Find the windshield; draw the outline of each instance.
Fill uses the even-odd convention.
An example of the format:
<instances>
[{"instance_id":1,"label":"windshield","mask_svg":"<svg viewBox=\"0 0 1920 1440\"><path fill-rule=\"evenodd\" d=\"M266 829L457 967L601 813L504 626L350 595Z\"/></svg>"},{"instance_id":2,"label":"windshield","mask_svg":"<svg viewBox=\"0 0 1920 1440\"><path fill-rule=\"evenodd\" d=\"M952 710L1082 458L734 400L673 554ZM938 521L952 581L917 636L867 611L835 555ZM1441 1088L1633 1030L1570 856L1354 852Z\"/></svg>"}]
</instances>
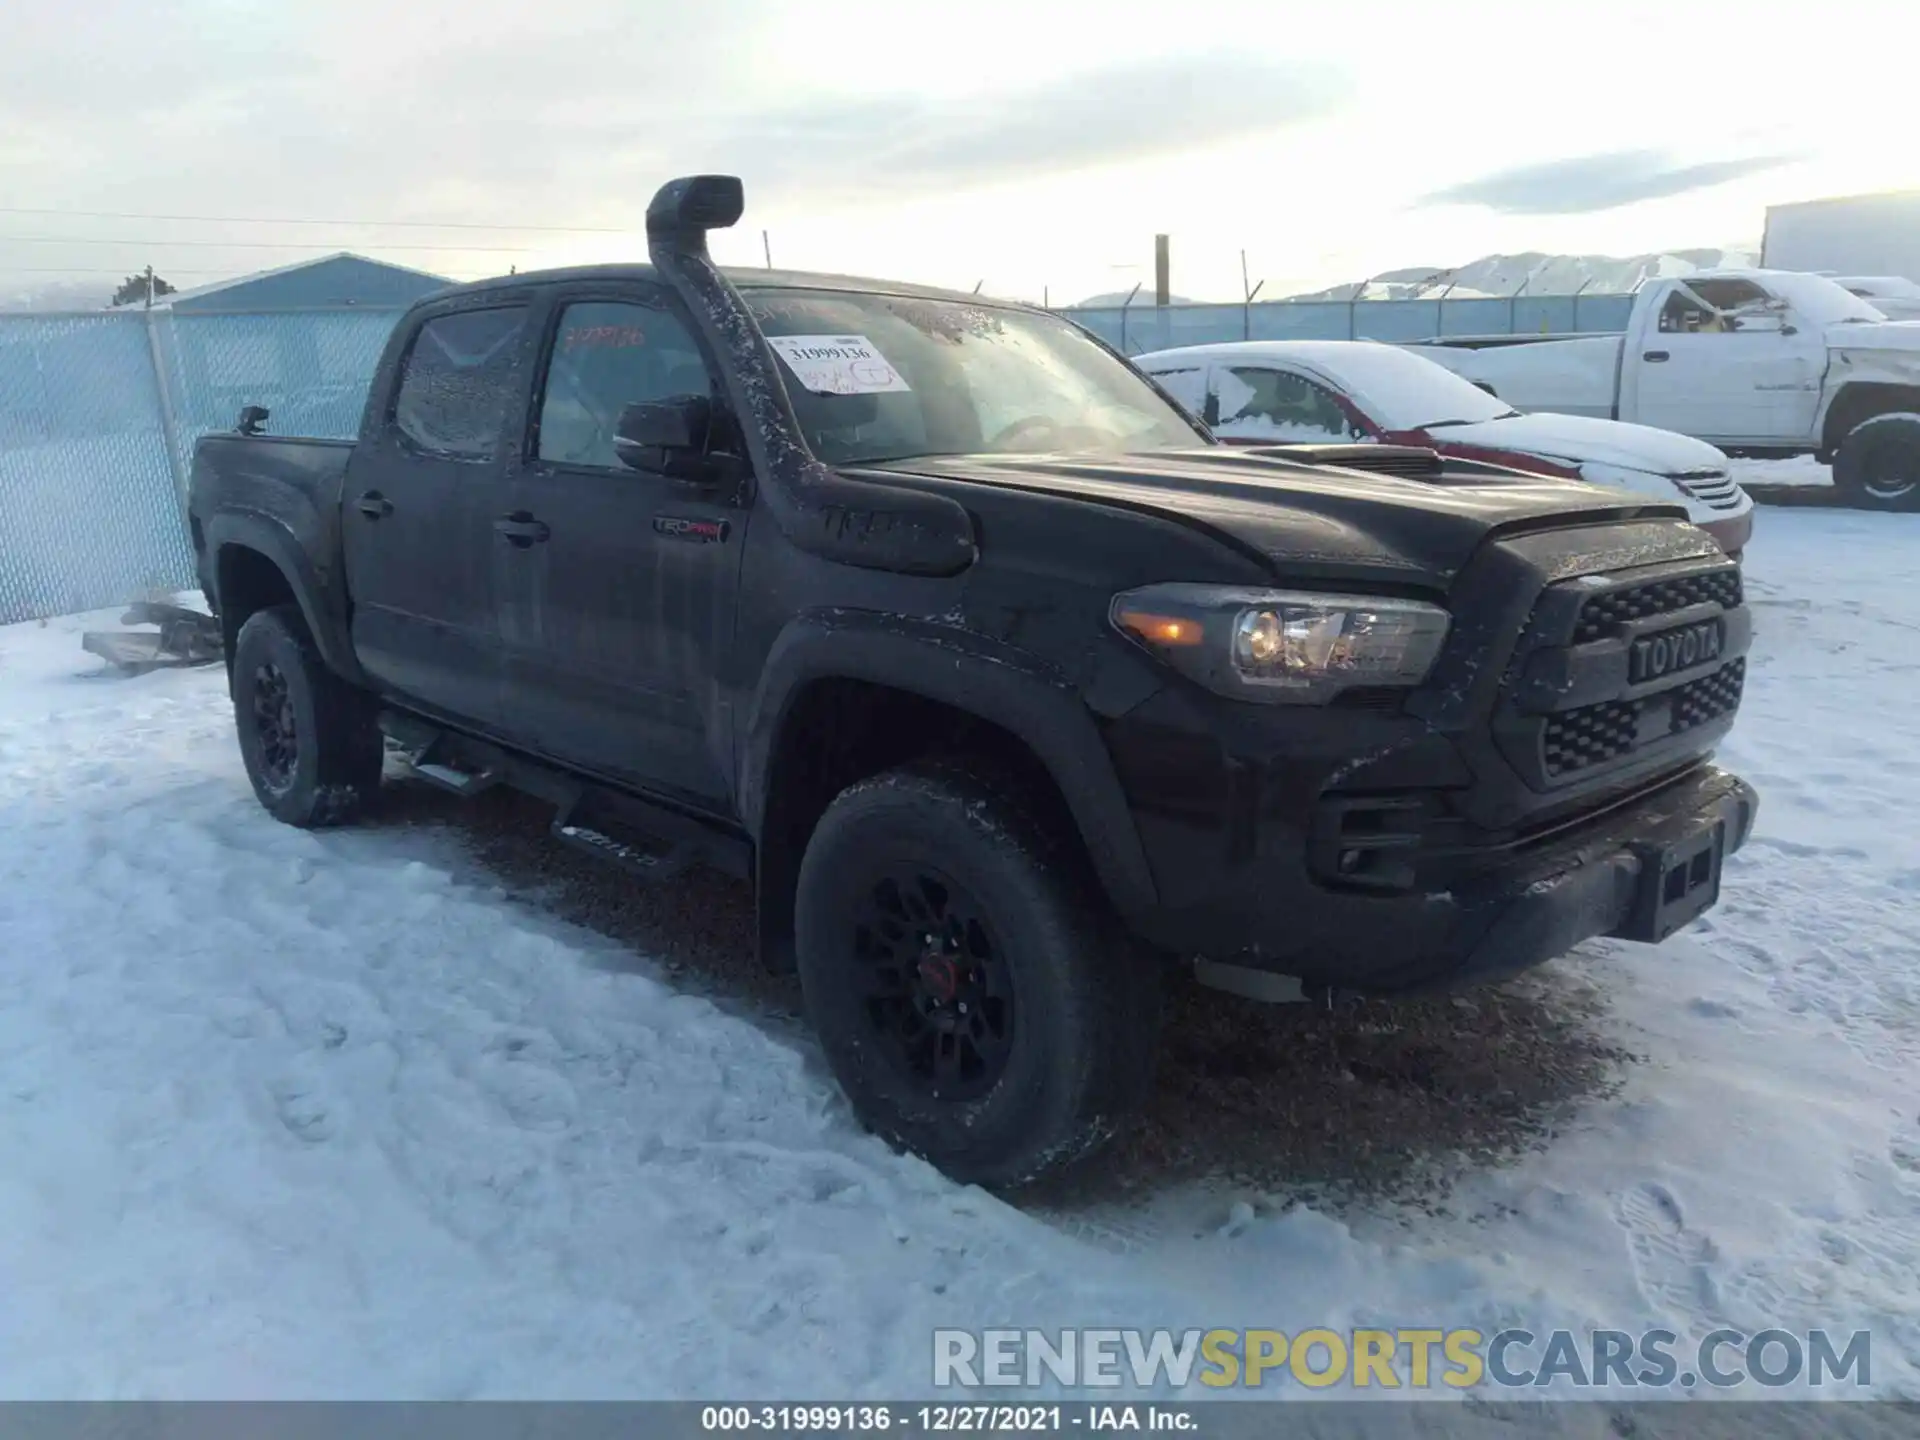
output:
<instances>
[{"instance_id":1,"label":"windshield","mask_svg":"<svg viewBox=\"0 0 1920 1440\"><path fill-rule=\"evenodd\" d=\"M1338 385L1382 428L1389 431L1425 429L1505 418L1517 413L1508 405L1432 360L1392 345L1362 342L1326 346L1315 357Z\"/></svg>"},{"instance_id":2,"label":"windshield","mask_svg":"<svg viewBox=\"0 0 1920 1440\"><path fill-rule=\"evenodd\" d=\"M1124 453L1206 444L1193 425L1134 371L1069 324L1049 316L983 305L856 292L748 288L743 299L780 359L783 378L807 442L821 460L838 466L923 456L1000 452Z\"/></svg>"}]
</instances>

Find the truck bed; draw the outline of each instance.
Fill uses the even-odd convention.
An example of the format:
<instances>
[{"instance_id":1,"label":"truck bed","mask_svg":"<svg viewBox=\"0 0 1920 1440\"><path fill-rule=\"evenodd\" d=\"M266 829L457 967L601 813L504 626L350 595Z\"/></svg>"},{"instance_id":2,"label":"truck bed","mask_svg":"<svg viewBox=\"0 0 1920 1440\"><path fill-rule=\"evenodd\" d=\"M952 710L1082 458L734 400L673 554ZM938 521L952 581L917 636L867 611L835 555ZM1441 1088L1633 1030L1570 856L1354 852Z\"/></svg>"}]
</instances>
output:
<instances>
[{"instance_id":1,"label":"truck bed","mask_svg":"<svg viewBox=\"0 0 1920 1440\"><path fill-rule=\"evenodd\" d=\"M274 517L273 528L283 530L293 543L287 557L332 557L340 554L340 514L347 469L356 442L345 440L222 433L203 436L194 448L190 492L193 515L207 541L222 538L205 527L221 512ZM218 545L209 544L197 556L203 590L212 600L218 593L215 577L207 572Z\"/></svg>"},{"instance_id":2,"label":"truck bed","mask_svg":"<svg viewBox=\"0 0 1920 1440\"><path fill-rule=\"evenodd\" d=\"M1468 379L1519 410L1614 418L1624 334L1595 334L1568 338L1500 337L1505 343L1465 347L1451 342L1414 345L1406 347Z\"/></svg>"}]
</instances>

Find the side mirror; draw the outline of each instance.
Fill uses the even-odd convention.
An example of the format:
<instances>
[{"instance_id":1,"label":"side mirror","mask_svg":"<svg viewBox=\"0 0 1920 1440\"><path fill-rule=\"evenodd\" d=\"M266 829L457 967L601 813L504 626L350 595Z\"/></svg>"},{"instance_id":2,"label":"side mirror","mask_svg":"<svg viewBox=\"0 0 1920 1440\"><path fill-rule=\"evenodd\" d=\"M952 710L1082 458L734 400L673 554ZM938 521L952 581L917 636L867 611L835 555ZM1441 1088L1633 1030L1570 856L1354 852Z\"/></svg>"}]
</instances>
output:
<instances>
[{"instance_id":1,"label":"side mirror","mask_svg":"<svg viewBox=\"0 0 1920 1440\"><path fill-rule=\"evenodd\" d=\"M697 474L705 457L712 421L711 401L705 396L683 395L660 401L638 402L624 406L616 424L614 447L618 459L629 468L686 476Z\"/></svg>"},{"instance_id":2,"label":"side mirror","mask_svg":"<svg viewBox=\"0 0 1920 1440\"><path fill-rule=\"evenodd\" d=\"M246 405L241 411L235 426L236 432L243 436L258 436L262 431L264 424L270 417L270 411L267 407L256 405Z\"/></svg>"}]
</instances>

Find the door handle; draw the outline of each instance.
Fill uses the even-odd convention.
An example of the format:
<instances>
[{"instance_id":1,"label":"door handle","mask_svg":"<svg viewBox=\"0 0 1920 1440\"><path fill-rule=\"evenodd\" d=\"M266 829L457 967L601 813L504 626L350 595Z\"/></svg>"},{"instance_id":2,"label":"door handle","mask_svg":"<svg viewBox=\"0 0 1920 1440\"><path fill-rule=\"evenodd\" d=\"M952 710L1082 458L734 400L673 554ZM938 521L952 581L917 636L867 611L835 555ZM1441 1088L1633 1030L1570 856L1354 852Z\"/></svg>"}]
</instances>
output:
<instances>
[{"instance_id":1,"label":"door handle","mask_svg":"<svg viewBox=\"0 0 1920 1440\"><path fill-rule=\"evenodd\" d=\"M1643 360L1652 363L1659 363L1667 361L1670 357L1669 352L1664 350L1651 350L1643 353Z\"/></svg>"},{"instance_id":2,"label":"door handle","mask_svg":"<svg viewBox=\"0 0 1920 1440\"><path fill-rule=\"evenodd\" d=\"M366 492L356 499L356 508L369 519L378 520L393 513L394 506L381 493L376 490Z\"/></svg>"},{"instance_id":3,"label":"door handle","mask_svg":"<svg viewBox=\"0 0 1920 1440\"><path fill-rule=\"evenodd\" d=\"M518 511L493 521L494 530L511 544L519 548L527 548L536 543L542 543L550 539L550 526L524 511Z\"/></svg>"}]
</instances>

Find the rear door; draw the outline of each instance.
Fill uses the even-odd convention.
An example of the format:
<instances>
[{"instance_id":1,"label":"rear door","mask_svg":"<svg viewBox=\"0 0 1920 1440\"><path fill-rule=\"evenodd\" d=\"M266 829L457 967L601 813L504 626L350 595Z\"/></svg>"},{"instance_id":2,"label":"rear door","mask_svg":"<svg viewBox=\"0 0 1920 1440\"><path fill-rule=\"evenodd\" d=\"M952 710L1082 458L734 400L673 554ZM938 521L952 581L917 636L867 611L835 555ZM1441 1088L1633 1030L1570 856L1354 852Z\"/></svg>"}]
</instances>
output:
<instances>
[{"instance_id":1,"label":"rear door","mask_svg":"<svg viewBox=\"0 0 1920 1440\"><path fill-rule=\"evenodd\" d=\"M363 666L395 697L481 729L496 729L504 717L500 703L502 666L492 575L494 514L498 512L509 419L519 413L531 356L530 304L479 296L416 318L396 375L381 377L388 388L384 411L373 412L348 466L342 522L355 651Z\"/></svg>"},{"instance_id":2,"label":"rear door","mask_svg":"<svg viewBox=\"0 0 1920 1440\"><path fill-rule=\"evenodd\" d=\"M744 485L722 490L622 464L614 451L614 428L625 405L686 395L721 398L712 365L667 289L638 282L556 290L544 315L540 367L528 417L524 459L511 467L501 523L528 529L508 536L497 554L514 729L528 746L574 766L718 811L731 796L729 719L715 681L731 640L737 575L745 540ZM724 418L716 433L737 434Z\"/></svg>"}]
</instances>

